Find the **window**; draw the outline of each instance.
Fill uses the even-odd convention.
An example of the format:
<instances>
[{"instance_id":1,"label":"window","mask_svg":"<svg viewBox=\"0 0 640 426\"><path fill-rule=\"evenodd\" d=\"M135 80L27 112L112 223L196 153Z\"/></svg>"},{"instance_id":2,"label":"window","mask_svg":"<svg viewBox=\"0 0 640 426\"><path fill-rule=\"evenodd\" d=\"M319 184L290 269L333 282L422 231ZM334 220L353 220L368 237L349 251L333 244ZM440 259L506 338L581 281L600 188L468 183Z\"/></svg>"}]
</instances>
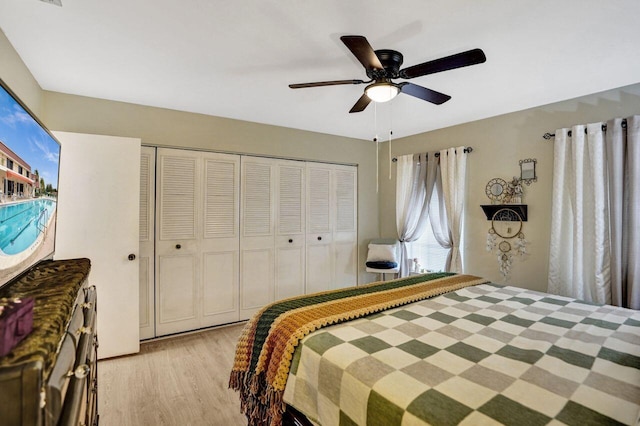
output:
<instances>
[{"instance_id":1,"label":"window","mask_svg":"<svg viewBox=\"0 0 640 426\"><path fill-rule=\"evenodd\" d=\"M23 170L22 166L18 166L18 172L21 176L23 172Z\"/></svg>"},{"instance_id":2,"label":"window","mask_svg":"<svg viewBox=\"0 0 640 426\"><path fill-rule=\"evenodd\" d=\"M13 170L13 160L9 159L7 159L7 167L9 170Z\"/></svg>"},{"instance_id":3,"label":"window","mask_svg":"<svg viewBox=\"0 0 640 426\"><path fill-rule=\"evenodd\" d=\"M430 208L429 221L421 238L410 244L409 251L410 258L417 258L421 268L431 272L437 272L445 270L446 261L449 250L441 247L434 236L431 224L431 220L439 220L439 204L436 190L434 190L431 201Z\"/></svg>"}]
</instances>

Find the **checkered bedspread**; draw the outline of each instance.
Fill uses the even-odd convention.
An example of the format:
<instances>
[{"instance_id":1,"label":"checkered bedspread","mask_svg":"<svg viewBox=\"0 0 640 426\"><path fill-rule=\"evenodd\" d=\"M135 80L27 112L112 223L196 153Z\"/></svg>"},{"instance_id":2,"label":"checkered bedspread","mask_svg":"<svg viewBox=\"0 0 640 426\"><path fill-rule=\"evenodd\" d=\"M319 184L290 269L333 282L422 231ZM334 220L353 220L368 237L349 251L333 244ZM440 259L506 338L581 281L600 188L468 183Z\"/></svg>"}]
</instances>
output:
<instances>
[{"instance_id":1,"label":"checkered bedspread","mask_svg":"<svg viewBox=\"0 0 640 426\"><path fill-rule=\"evenodd\" d=\"M597 306L562 297L511 287L484 284L470 287L356 320L322 329L307 336L296 350L283 399L314 422L323 425L441 425L458 424L475 425L496 424L517 425L558 424L580 425L593 424L638 424L640 413L640 312L607 306Z\"/></svg>"}]
</instances>

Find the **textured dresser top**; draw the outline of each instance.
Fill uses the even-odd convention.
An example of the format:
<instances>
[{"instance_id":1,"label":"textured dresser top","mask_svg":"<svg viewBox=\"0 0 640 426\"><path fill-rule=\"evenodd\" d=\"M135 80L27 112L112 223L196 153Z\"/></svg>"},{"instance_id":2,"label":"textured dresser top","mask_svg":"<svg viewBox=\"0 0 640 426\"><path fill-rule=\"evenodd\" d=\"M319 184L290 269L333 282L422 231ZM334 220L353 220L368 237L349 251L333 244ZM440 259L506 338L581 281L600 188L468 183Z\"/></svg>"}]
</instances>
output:
<instances>
[{"instance_id":1,"label":"textured dresser top","mask_svg":"<svg viewBox=\"0 0 640 426\"><path fill-rule=\"evenodd\" d=\"M0 368L39 361L43 366L43 379L47 379L56 360L59 347L72 315L75 302L81 287L87 279L90 269L90 259L79 259L48 261L43 261L13 283L7 285L0 289L0 298L24 298L31 297L35 300L32 332L10 352L7 356L0 358Z\"/></svg>"}]
</instances>

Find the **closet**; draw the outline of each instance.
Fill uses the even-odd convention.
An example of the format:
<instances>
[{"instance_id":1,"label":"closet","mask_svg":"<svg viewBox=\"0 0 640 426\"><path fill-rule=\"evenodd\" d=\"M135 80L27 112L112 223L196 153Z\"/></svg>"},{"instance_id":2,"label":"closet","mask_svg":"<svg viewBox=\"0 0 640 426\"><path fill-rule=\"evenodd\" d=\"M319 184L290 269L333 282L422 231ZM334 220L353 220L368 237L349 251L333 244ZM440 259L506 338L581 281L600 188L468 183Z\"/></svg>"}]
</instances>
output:
<instances>
[{"instance_id":1,"label":"closet","mask_svg":"<svg viewBox=\"0 0 640 426\"><path fill-rule=\"evenodd\" d=\"M149 338L247 319L261 307L273 301L308 293L357 284L357 167L350 166L166 148L143 147L141 158L140 245L140 338Z\"/></svg>"},{"instance_id":2,"label":"closet","mask_svg":"<svg viewBox=\"0 0 640 426\"><path fill-rule=\"evenodd\" d=\"M305 162L242 156L241 193L241 234L240 243L241 249L240 286L241 319L250 317L257 309L275 300L304 294L305 290L304 214L305 210L304 187Z\"/></svg>"},{"instance_id":3,"label":"closet","mask_svg":"<svg viewBox=\"0 0 640 426\"><path fill-rule=\"evenodd\" d=\"M357 218L357 174L356 167L327 164L307 163L306 203L308 207L306 223L306 293L310 293L349 286L353 286L357 284Z\"/></svg>"},{"instance_id":4,"label":"closet","mask_svg":"<svg viewBox=\"0 0 640 426\"><path fill-rule=\"evenodd\" d=\"M154 256L155 234L154 230L155 174L155 148L142 146L141 150L140 167L140 205L139 228L139 309L140 339L147 339L155 336L154 269Z\"/></svg>"},{"instance_id":5,"label":"closet","mask_svg":"<svg viewBox=\"0 0 640 426\"><path fill-rule=\"evenodd\" d=\"M238 320L238 284L239 240L238 205L240 159L236 155L158 148L156 166L155 217L155 335L164 335Z\"/></svg>"}]
</instances>

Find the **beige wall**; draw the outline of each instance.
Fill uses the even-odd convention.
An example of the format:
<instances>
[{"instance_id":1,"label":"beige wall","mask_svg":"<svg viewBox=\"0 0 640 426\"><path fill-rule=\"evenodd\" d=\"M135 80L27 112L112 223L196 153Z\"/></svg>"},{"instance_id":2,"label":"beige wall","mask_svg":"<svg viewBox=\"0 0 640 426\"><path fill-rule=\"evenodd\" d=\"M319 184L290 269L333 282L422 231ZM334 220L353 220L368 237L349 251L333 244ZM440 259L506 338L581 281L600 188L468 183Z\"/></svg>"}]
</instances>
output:
<instances>
[{"instance_id":1,"label":"beige wall","mask_svg":"<svg viewBox=\"0 0 640 426\"><path fill-rule=\"evenodd\" d=\"M54 130L83 133L142 138L142 144L158 146L201 149L221 152L240 153L358 165L358 193L359 203L358 222L360 282L368 282L375 277L364 271L367 241L378 235L378 209L375 185L375 150L372 142L346 138L280 127L191 113L44 91L43 116L48 127Z\"/></svg>"},{"instance_id":2,"label":"beige wall","mask_svg":"<svg viewBox=\"0 0 640 426\"><path fill-rule=\"evenodd\" d=\"M473 152L468 155L465 237L463 252L465 272L486 277L498 283L503 282L494 256L485 251L486 234L490 224L480 208L480 204L491 204L485 193L485 186L492 177L499 177L508 180L519 174L519 159L537 158L538 181L525 188L524 204L528 204L529 221L524 224L523 231L530 243L528 247L530 254L526 260L515 259L509 283L537 290L546 290L548 265L553 157L553 142L541 138L545 132L553 133L556 128L569 127L576 124L604 121L614 117L624 117L640 113L640 84L544 106L425 133L392 141L392 156L421 152L463 145L473 147ZM383 237L395 237L395 205L390 201L395 199L395 163L391 164L393 180L388 181L388 144L381 147L381 183L380 200L391 200L380 204L381 233Z\"/></svg>"},{"instance_id":3,"label":"beige wall","mask_svg":"<svg viewBox=\"0 0 640 426\"><path fill-rule=\"evenodd\" d=\"M34 114L40 115L40 111L42 98L42 91L39 85L34 78L10 43L0 28L0 77Z\"/></svg>"}]
</instances>

